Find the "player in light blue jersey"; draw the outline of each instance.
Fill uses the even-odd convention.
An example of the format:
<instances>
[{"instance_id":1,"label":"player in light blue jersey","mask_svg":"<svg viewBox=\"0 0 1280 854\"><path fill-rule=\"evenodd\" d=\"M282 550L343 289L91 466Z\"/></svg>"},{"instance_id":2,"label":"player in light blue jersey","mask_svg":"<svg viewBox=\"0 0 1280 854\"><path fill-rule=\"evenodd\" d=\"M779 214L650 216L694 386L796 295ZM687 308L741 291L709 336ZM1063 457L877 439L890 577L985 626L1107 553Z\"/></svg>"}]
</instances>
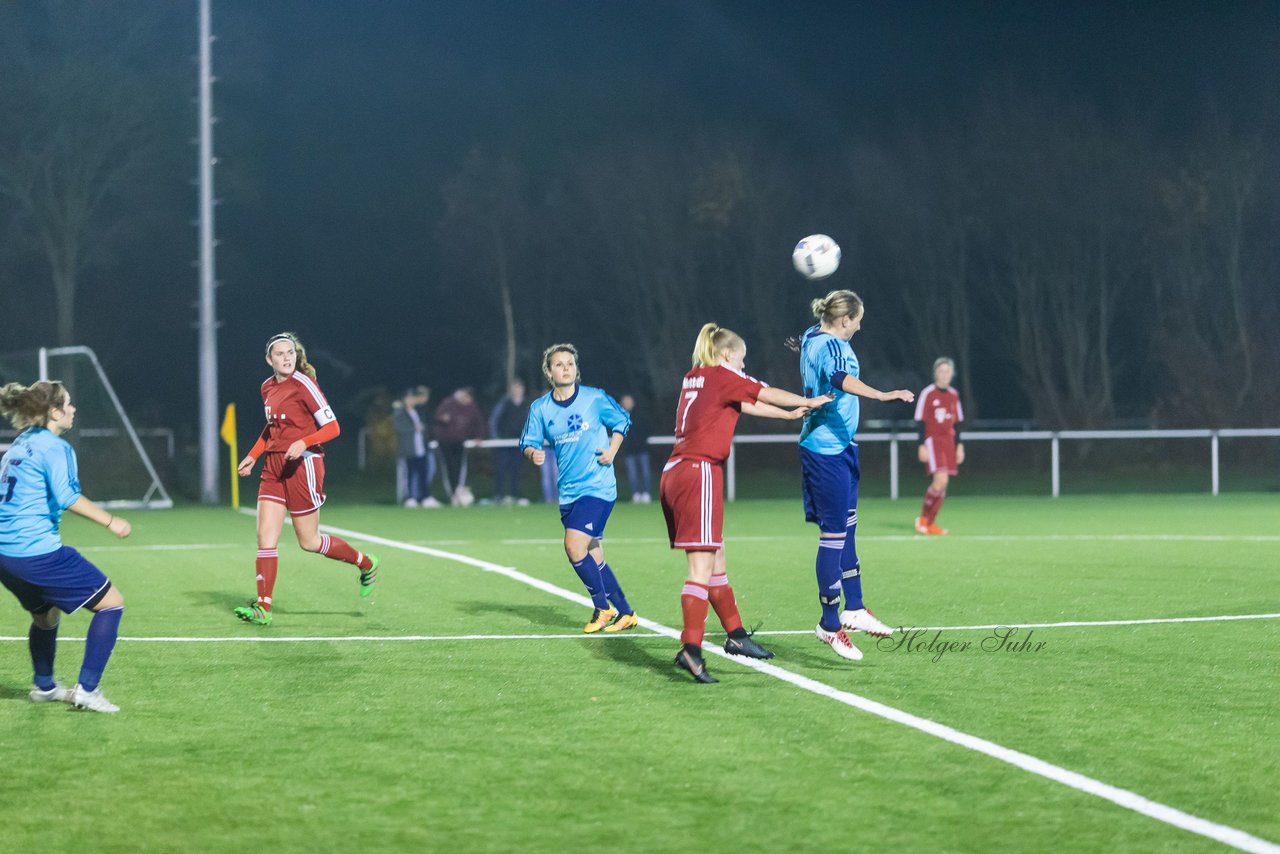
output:
<instances>
[{"instance_id":1,"label":"player in light blue jersey","mask_svg":"<svg viewBox=\"0 0 1280 854\"><path fill-rule=\"evenodd\" d=\"M119 710L103 696L98 684L115 644L124 603L121 593L100 570L72 548L62 545L59 528L62 514L66 509L105 526L120 539L128 536L132 529L125 519L114 516L81 494L75 452L61 436L72 427L76 410L62 382L41 381L27 387L12 382L0 389L0 411L21 433L0 461L0 584L10 590L33 617L28 639L35 680L29 699L38 703L64 701L76 708L109 713ZM70 690L54 681L54 660L60 615L84 608L92 612L78 684Z\"/></svg>"},{"instance_id":2,"label":"player in light blue jersey","mask_svg":"<svg viewBox=\"0 0 1280 854\"><path fill-rule=\"evenodd\" d=\"M543 353L543 371L553 389L533 402L519 442L524 456L541 467L547 458L544 446L551 444L559 471L558 488L561 517L565 530L564 547L569 560L593 600L594 612L583 632L619 632L637 626L638 619L625 596L611 567L605 562L601 539L618 494L612 462L630 426L630 415L602 389L581 386L577 350L572 344L554 344Z\"/></svg>"},{"instance_id":3,"label":"player in light blue jersey","mask_svg":"<svg viewBox=\"0 0 1280 854\"><path fill-rule=\"evenodd\" d=\"M861 299L852 291L838 290L812 302L812 310L819 323L805 331L799 342L805 398L829 394L835 397L833 404L806 413L800 439L803 492L806 520L819 524L820 536L816 567L822 616L815 630L817 637L846 659L859 660L863 655L850 641L845 630L859 630L875 637L888 636L893 631L865 608L862 597L860 567L855 544L860 466L855 438L859 416L859 396L882 401L901 400L910 403L915 397L909 390L878 391L859 379L860 365L849 342L860 328L864 310ZM844 611L840 610L841 591L844 595Z\"/></svg>"}]
</instances>

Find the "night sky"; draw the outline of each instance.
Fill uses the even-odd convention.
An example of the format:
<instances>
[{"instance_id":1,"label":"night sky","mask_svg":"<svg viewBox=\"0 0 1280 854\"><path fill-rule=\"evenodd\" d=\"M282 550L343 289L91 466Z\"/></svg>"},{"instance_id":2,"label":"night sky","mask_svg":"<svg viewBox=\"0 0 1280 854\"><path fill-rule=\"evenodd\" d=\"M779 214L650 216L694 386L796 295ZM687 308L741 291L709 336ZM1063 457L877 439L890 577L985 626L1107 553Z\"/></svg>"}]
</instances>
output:
<instances>
[{"instance_id":1,"label":"night sky","mask_svg":"<svg viewBox=\"0 0 1280 854\"><path fill-rule=\"evenodd\" d=\"M499 344L479 331L493 325L477 317L475 334L440 326L441 306L465 299L441 262L435 229L442 212L441 187L473 147L508 153L519 159L532 182L565 169L579 150L642 136L694 137L703 131L742 130L780 157L803 157L834 139L931 122L946 116L987 82L1003 80L1089 102L1107 117L1143 114L1160 134L1181 135L1208 98L1227 110L1256 111L1258 92L1273 91L1280 58L1280 7L1277 3L783 2L274 2L214 0L219 219L221 397L254 406L264 338L281 328L295 329L311 347L323 381L352 396L368 386L426 382L443 391L465 382L495 390L495 375L479 350ZM127 404L150 423L192 427L195 417L195 233L186 220L194 216L194 109L171 118L168 164L155 194L161 211L106 264L87 273L79 337L100 351ZM30 322L6 333L5 351L45 342L45 288L33 273L18 278L3 307ZM178 80L194 95L195 2L189 19L175 13L162 24ZM799 312L812 293L792 282ZM800 235L778 235L782 256Z\"/></svg>"}]
</instances>

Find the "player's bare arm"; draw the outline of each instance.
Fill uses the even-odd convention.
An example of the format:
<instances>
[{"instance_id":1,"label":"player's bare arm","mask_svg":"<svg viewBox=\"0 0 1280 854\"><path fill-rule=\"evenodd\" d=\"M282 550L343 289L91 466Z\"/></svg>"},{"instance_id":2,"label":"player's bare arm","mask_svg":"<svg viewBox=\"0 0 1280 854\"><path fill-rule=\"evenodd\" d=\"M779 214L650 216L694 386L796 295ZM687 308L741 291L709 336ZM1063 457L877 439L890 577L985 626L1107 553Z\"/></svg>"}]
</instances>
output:
<instances>
[{"instance_id":1,"label":"player's bare arm","mask_svg":"<svg viewBox=\"0 0 1280 854\"><path fill-rule=\"evenodd\" d=\"M126 519L113 515L85 496L81 495L68 509L80 516L103 526L120 539L128 537L131 532L131 525Z\"/></svg>"},{"instance_id":2,"label":"player's bare arm","mask_svg":"<svg viewBox=\"0 0 1280 854\"><path fill-rule=\"evenodd\" d=\"M899 400L909 403L913 402L915 398L914 392L904 389L900 389L886 392L878 390L868 385L859 379L848 374L844 379L841 387L844 392L883 402Z\"/></svg>"},{"instance_id":3,"label":"player's bare arm","mask_svg":"<svg viewBox=\"0 0 1280 854\"><path fill-rule=\"evenodd\" d=\"M806 407L798 406L793 409L787 409L766 403L758 402L754 403L742 403L741 408L742 413L757 417L784 420L797 420L801 418L810 410Z\"/></svg>"}]
</instances>

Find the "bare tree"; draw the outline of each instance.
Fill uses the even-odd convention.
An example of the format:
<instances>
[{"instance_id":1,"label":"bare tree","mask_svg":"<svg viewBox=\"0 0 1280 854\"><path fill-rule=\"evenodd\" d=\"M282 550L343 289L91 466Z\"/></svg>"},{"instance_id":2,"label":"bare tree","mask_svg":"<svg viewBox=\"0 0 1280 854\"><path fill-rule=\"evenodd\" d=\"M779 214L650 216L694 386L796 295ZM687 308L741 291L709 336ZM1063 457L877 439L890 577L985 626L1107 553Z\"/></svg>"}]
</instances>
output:
<instances>
[{"instance_id":1,"label":"bare tree","mask_svg":"<svg viewBox=\"0 0 1280 854\"><path fill-rule=\"evenodd\" d=\"M56 305L55 336L60 344L72 343L76 336L77 291L85 269L107 252L120 223L105 221L111 197L129 192L131 182L154 153L157 134L155 84L136 67L136 56L143 55L156 18L149 14L132 15L86 2L50 2L12 6L0 13L0 32L4 33L0 58L0 198L14 208L21 230L47 264Z\"/></svg>"}]
</instances>

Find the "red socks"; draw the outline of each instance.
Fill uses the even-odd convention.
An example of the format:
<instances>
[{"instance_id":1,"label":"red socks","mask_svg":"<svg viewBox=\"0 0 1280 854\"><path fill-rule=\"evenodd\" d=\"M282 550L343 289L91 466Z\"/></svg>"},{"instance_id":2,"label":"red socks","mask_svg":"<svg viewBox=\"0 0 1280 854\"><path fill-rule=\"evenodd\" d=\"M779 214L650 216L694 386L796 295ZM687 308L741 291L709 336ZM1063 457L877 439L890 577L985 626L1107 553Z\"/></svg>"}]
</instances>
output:
<instances>
[{"instance_id":1,"label":"red socks","mask_svg":"<svg viewBox=\"0 0 1280 854\"><path fill-rule=\"evenodd\" d=\"M258 594L257 603L266 611L271 611L272 594L277 575L278 561L278 549L258 549L255 565L257 589Z\"/></svg>"},{"instance_id":2,"label":"red socks","mask_svg":"<svg viewBox=\"0 0 1280 854\"><path fill-rule=\"evenodd\" d=\"M727 579L727 575L712 575L707 590L709 601L726 632L731 633L742 627L742 621L737 607L733 590Z\"/></svg>"},{"instance_id":3,"label":"red socks","mask_svg":"<svg viewBox=\"0 0 1280 854\"><path fill-rule=\"evenodd\" d=\"M921 517L926 525L932 525L942 505L945 498L945 492L936 490L932 487L929 487L926 492L922 508Z\"/></svg>"},{"instance_id":4,"label":"red socks","mask_svg":"<svg viewBox=\"0 0 1280 854\"><path fill-rule=\"evenodd\" d=\"M700 647L704 637L706 620L708 612L709 598L708 587L688 580L684 585L681 597L681 605L683 617L683 630L681 634L681 643Z\"/></svg>"},{"instance_id":5,"label":"red socks","mask_svg":"<svg viewBox=\"0 0 1280 854\"><path fill-rule=\"evenodd\" d=\"M322 534L320 547L318 553L327 557L354 565L363 571L372 568L372 563L368 556L356 550L339 537Z\"/></svg>"}]
</instances>

